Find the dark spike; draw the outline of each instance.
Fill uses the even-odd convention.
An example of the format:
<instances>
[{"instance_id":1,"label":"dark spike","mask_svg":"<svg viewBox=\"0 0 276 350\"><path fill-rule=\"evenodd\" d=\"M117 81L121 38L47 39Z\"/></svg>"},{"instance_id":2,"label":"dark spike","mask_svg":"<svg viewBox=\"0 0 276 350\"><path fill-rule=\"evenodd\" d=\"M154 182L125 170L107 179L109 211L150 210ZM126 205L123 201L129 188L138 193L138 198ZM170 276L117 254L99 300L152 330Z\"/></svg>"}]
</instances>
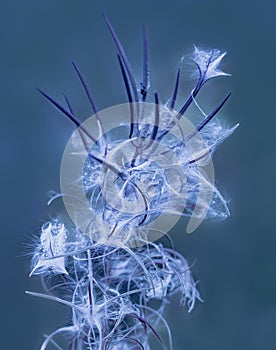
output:
<instances>
[{"instance_id":1,"label":"dark spike","mask_svg":"<svg viewBox=\"0 0 276 350\"><path fill-rule=\"evenodd\" d=\"M160 116L159 103L158 93L156 92L154 93L155 103L155 115L154 124L151 135L150 136L150 140L144 149L146 149L150 147L153 143L155 140L158 133L159 127Z\"/></svg>"},{"instance_id":2,"label":"dark spike","mask_svg":"<svg viewBox=\"0 0 276 350\"><path fill-rule=\"evenodd\" d=\"M155 118L154 125L151 136L151 140L154 141L156 138L159 126L159 122L160 118L159 113L159 102L158 93L156 92L154 93L155 103Z\"/></svg>"},{"instance_id":3,"label":"dark spike","mask_svg":"<svg viewBox=\"0 0 276 350\"><path fill-rule=\"evenodd\" d=\"M178 68L176 78L173 94L171 99L170 108L173 109L174 109L175 104L177 96L179 85L180 72L181 68Z\"/></svg>"},{"instance_id":4,"label":"dark spike","mask_svg":"<svg viewBox=\"0 0 276 350\"><path fill-rule=\"evenodd\" d=\"M203 82L202 78L199 78L197 82L196 86L189 97L184 104L178 113L178 119L180 119L186 111L193 101L194 99L197 95L201 88L203 84Z\"/></svg>"},{"instance_id":5,"label":"dark spike","mask_svg":"<svg viewBox=\"0 0 276 350\"><path fill-rule=\"evenodd\" d=\"M69 111L53 98L38 88L35 88L48 100L58 109L72 121L76 126L81 128L81 129L92 141L96 142L95 138L83 127L81 123L76 116Z\"/></svg>"},{"instance_id":6,"label":"dark spike","mask_svg":"<svg viewBox=\"0 0 276 350\"><path fill-rule=\"evenodd\" d=\"M114 42L117 48L122 59L124 65L128 74L129 80L133 91L134 97L135 102L139 102L139 99L136 84L132 70L129 62L125 52L110 22L106 16L102 13L103 17L104 20L110 32Z\"/></svg>"},{"instance_id":7,"label":"dark spike","mask_svg":"<svg viewBox=\"0 0 276 350\"><path fill-rule=\"evenodd\" d=\"M125 174L111 164L106 161L105 158L96 156L96 155L91 152L88 152L89 156L91 157L102 164L106 165L110 170L116 174L124 181L126 177ZM81 125L79 125L79 130L81 138L87 151L89 151L89 148L87 143L84 137L83 133L85 133L92 141L96 143L98 141ZM64 97L72 115L73 115L73 112L72 107L67 97L64 94ZM48 96L40 90L38 89L39 93L40 92L55 105L59 109L60 109L55 103L59 104L56 102L52 101L50 96Z\"/></svg>"},{"instance_id":8,"label":"dark spike","mask_svg":"<svg viewBox=\"0 0 276 350\"><path fill-rule=\"evenodd\" d=\"M141 90L142 100L145 101L150 84L149 77L148 55L148 49L146 31L145 26L143 26L143 78L141 86Z\"/></svg>"},{"instance_id":9,"label":"dark spike","mask_svg":"<svg viewBox=\"0 0 276 350\"><path fill-rule=\"evenodd\" d=\"M72 64L75 70L84 89L92 109L92 113L94 113L98 124L99 132L99 136L102 137L103 135L103 144L101 145L104 149L104 153L106 156L107 152L107 142L105 134L104 136L104 131L102 123L98 114L98 109L95 101L90 91L87 83L86 82L79 69L75 62L72 62Z\"/></svg>"},{"instance_id":10,"label":"dark spike","mask_svg":"<svg viewBox=\"0 0 276 350\"><path fill-rule=\"evenodd\" d=\"M197 126L195 131L192 132L188 135L187 136L186 140L188 140L192 137L198 132L204 128L219 111L223 106L229 98L231 96L231 92L229 92L225 97L214 110L205 117L201 123Z\"/></svg>"},{"instance_id":11,"label":"dark spike","mask_svg":"<svg viewBox=\"0 0 276 350\"><path fill-rule=\"evenodd\" d=\"M87 142L85 138L85 136L82 130L79 127L79 133L84 146L87 151L89 151L89 147ZM69 100L65 94L63 94L63 95L68 107L71 114L75 115L74 111L71 104Z\"/></svg>"},{"instance_id":12,"label":"dark spike","mask_svg":"<svg viewBox=\"0 0 276 350\"><path fill-rule=\"evenodd\" d=\"M143 325L146 330L147 326L153 333L158 340L161 345L163 349L166 349L162 340L160 336L152 325L144 318L137 314L133 313L134 314L129 314L129 316L132 316L137 318Z\"/></svg>"},{"instance_id":13,"label":"dark spike","mask_svg":"<svg viewBox=\"0 0 276 350\"><path fill-rule=\"evenodd\" d=\"M64 107L58 102L53 98L38 88L36 88L39 92L57 108L79 127L91 140L96 143L97 141L82 125L80 121L79 121L77 117ZM111 171L118 175L121 179L125 181L126 177L125 173L124 173L118 168L117 168L112 164L105 160L106 159L100 156L97 156L90 152L89 155L90 156L102 164L106 165Z\"/></svg>"},{"instance_id":14,"label":"dark spike","mask_svg":"<svg viewBox=\"0 0 276 350\"><path fill-rule=\"evenodd\" d=\"M125 69L124 65L123 64L121 56L118 53L118 58L121 71L123 79L127 94L128 99L130 106L130 129L129 138L132 138L133 133L134 129L134 117L133 104L133 100L131 92L129 83Z\"/></svg>"},{"instance_id":15,"label":"dark spike","mask_svg":"<svg viewBox=\"0 0 276 350\"><path fill-rule=\"evenodd\" d=\"M87 83L84 78L75 62L72 62L72 64L75 70L82 85L86 94L92 109L92 111L95 115L96 114L98 113L98 109L95 101L90 91Z\"/></svg>"},{"instance_id":16,"label":"dark spike","mask_svg":"<svg viewBox=\"0 0 276 350\"><path fill-rule=\"evenodd\" d=\"M186 101L176 116L177 120L180 120L181 118L184 114L195 98L200 90L203 84L203 81L201 77L200 77L197 82L197 83L195 87L192 91L191 94ZM170 130L176 125L176 121L174 120L170 122L165 131L163 131L161 135L158 138L158 140L160 140L166 135L167 135Z\"/></svg>"},{"instance_id":17,"label":"dark spike","mask_svg":"<svg viewBox=\"0 0 276 350\"><path fill-rule=\"evenodd\" d=\"M226 96L220 103L205 119L197 126L197 130L199 131L216 115L226 102L229 98L231 96L231 92L229 92Z\"/></svg>"},{"instance_id":18,"label":"dark spike","mask_svg":"<svg viewBox=\"0 0 276 350\"><path fill-rule=\"evenodd\" d=\"M63 93L64 98L69 110L71 114L74 114L73 108L67 96Z\"/></svg>"},{"instance_id":19,"label":"dark spike","mask_svg":"<svg viewBox=\"0 0 276 350\"><path fill-rule=\"evenodd\" d=\"M124 181L127 179L127 175L118 168L120 167L117 167L107 161L104 157L98 156L90 152L89 152L88 156L89 156L97 161L102 164L103 164L115 174L119 177Z\"/></svg>"},{"instance_id":20,"label":"dark spike","mask_svg":"<svg viewBox=\"0 0 276 350\"><path fill-rule=\"evenodd\" d=\"M118 58L121 71L124 83L126 90L129 103L132 103L133 101L132 95L131 92L129 83L126 72L125 68L123 64L122 59L119 53L117 56Z\"/></svg>"},{"instance_id":21,"label":"dark spike","mask_svg":"<svg viewBox=\"0 0 276 350\"><path fill-rule=\"evenodd\" d=\"M188 164L193 164L207 156L207 155L211 153L211 149L208 149L206 152L196 158L189 161Z\"/></svg>"}]
</instances>

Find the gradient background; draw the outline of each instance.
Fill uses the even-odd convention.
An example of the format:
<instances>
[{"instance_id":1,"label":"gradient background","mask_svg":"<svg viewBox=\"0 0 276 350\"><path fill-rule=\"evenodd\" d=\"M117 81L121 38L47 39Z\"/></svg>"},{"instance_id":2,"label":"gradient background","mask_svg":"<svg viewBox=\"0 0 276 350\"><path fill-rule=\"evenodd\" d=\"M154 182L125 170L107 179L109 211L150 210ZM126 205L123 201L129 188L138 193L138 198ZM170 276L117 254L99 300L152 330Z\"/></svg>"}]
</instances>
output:
<instances>
[{"instance_id":1,"label":"gradient background","mask_svg":"<svg viewBox=\"0 0 276 350\"><path fill-rule=\"evenodd\" d=\"M175 298L167 309L167 316L172 329L175 349L210 350L271 350L276 348L276 273L275 186L276 174L274 137L276 125L275 104L275 67L276 55L275 32L275 6L273 1L180 0L160 1L73 1L69 0L27 1L14 1L2 3L0 18L0 86L1 214L0 292L1 296L0 339L1 349L38 350L43 335L68 321L67 309L51 302L24 295L24 290L39 290L40 282L29 278L29 258L24 255L47 213L46 203L48 190L59 190L59 167L63 151L74 127L37 94L33 87L38 86L57 98L62 98L61 93L65 91L75 104L79 113L85 118L89 110L71 66L71 61L75 59L90 83L99 107L103 108L126 101L116 59L116 51L100 14L101 10L109 17L122 41L137 75L141 73L141 24L146 24L149 38L152 88L158 90L163 101L169 98L177 65L182 54L191 53L193 43L208 49L216 47L229 52L224 61L224 70L233 74L232 78L220 78L210 84L210 106L220 100L230 88L233 92L232 97L219 115L229 127L239 121L241 125L237 132L221 146L214 159L218 187L231 198L231 218L222 222L205 222L192 236L185 233L186 220L179 221L172 234L178 250L193 264L194 277L200 280L199 288L206 303L198 303L191 315L179 306ZM182 89L184 95L190 82L185 85L184 75Z\"/></svg>"}]
</instances>

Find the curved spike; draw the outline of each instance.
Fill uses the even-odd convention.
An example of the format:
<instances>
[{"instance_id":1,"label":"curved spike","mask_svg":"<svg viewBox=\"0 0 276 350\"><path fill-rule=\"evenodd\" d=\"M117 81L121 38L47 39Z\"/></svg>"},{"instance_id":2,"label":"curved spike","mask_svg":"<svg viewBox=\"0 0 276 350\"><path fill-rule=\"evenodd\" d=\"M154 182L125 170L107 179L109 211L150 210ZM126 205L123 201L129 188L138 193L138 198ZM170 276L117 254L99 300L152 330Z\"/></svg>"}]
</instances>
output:
<instances>
[{"instance_id":1,"label":"curved spike","mask_svg":"<svg viewBox=\"0 0 276 350\"><path fill-rule=\"evenodd\" d=\"M95 101L94 98L93 98L87 83L84 78L75 62L72 62L73 67L76 72L81 83L86 94L92 109L92 111L95 115L96 114L98 113L98 109Z\"/></svg>"},{"instance_id":2,"label":"curved spike","mask_svg":"<svg viewBox=\"0 0 276 350\"><path fill-rule=\"evenodd\" d=\"M79 128L79 133L84 146L85 146L86 151L89 151L89 146L85 138L85 136L82 130L80 129ZM69 100L65 94L63 94L64 98L66 102L70 112L74 115L74 111L71 104Z\"/></svg>"},{"instance_id":3,"label":"curved spike","mask_svg":"<svg viewBox=\"0 0 276 350\"><path fill-rule=\"evenodd\" d=\"M150 328L150 329L158 340L163 349L166 349L164 344L160 336L155 329L146 319L139 315L134 313L128 315L131 316L132 316L138 319L141 323L145 329L146 331L147 327Z\"/></svg>"},{"instance_id":4,"label":"curved spike","mask_svg":"<svg viewBox=\"0 0 276 350\"><path fill-rule=\"evenodd\" d=\"M156 92L154 93L155 103L155 116L154 125L151 136L150 137L152 141L153 142L156 138L159 127L159 123L160 117L159 112L160 114L159 107L159 102L158 93Z\"/></svg>"},{"instance_id":5,"label":"curved spike","mask_svg":"<svg viewBox=\"0 0 276 350\"><path fill-rule=\"evenodd\" d=\"M131 92L129 83L126 72L125 68L123 64L122 59L120 54L117 55L118 58L121 71L124 83L126 90L129 103L132 103L133 101L132 95Z\"/></svg>"},{"instance_id":6,"label":"curved spike","mask_svg":"<svg viewBox=\"0 0 276 350\"><path fill-rule=\"evenodd\" d=\"M89 137L92 141L96 143L97 141L82 125L75 115L74 115L68 110L64 107L58 102L50 96L38 88L36 88L41 94L55 106L71 120ZM119 169L121 168L119 168L105 160L105 158L101 156L97 156L93 154L90 151L89 156L90 156L102 164L106 165L110 170L119 176L122 180L126 180L126 174Z\"/></svg>"},{"instance_id":7,"label":"curved spike","mask_svg":"<svg viewBox=\"0 0 276 350\"><path fill-rule=\"evenodd\" d=\"M66 103L68 107L70 112L72 113L70 114L74 114L73 108L68 98L65 94L64 92L63 94L64 98Z\"/></svg>"},{"instance_id":8,"label":"curved spike","mask_svg":"<svg viewBox=\"0 0 276 350\"><path fill-rule=\"evenodd\" d=\"M98 114L98 108L94 99L90 91L87 83L86 82L79 69L75 62L71 62L77 74L84 89L91 106L93 112L97 121L99 132L99 138L101 143L100 147L104 149L104 153L106 156L107 152L107 142L106 137L104 134L104 129L100 118Z\"/></svg>"},{"instance_id":9,"label":"curved spike","mask_svg":"<svg viewBox=\"0 0 276 350\"><path fill-rule=\"evenodd\" d=\"M148 142L146 146L140 148L143 150L148 149L152 145L156 138L158 133L159 128L160 116L159 102L158 93L156 92L154 93L155 103L155 112L154 123L150 137L150 141Z\"/></svg>"},{"instance_id":10,"label":"curved spike","mask_svg":"<svg viewBox=\"0 0 276 350\"><path fill-rule=\"evenodd\" d=\"M226 102L229 98L231 96L231 92L229 92L216 108L208 115L206 117L197 127L197 131L199 131L216 115Z\"/></svg>"},{"instance_id":11,"label":"curved spike","mask_svg":"<svg viewBox=\"0 0 276 350\"><path fill-rule=\"evenodd\" d=\"M171 100L170 107L172 109L174 109L175 104L177 96L179 85L180 72L181 68L179 67L177 71L176 79L173 93Z\"/></svg>"},{"instance_id":12,"label":"curved spike","mask_svg":"<svg viewBox=\"0 0 276 350\"><path fill-rule=\"evenodd\" d=\"M148 55L148 49L146 31L144 24L143 26L143 77L141 85L141 90L142 100L145 101L150 84L149 74Z\"/></svg>"},{"instance_id":13,"label":"curved spike","mask_svg":"<svg viewBox=\"0 0 276 350\"><path fill-rule=\"evenodd\" d=\"M225 97L213 111L206 116L203 120L196 128L196 129L189 134L186 139L187 140L191 139L195 134L204 128L219 111L223 106L229 98L231 96L231 92L229 92Z\"/></svg>"},{"instance_id":14,"label":"curved spike","mask_svg":"<svg viewBox=\"0 0 276 350\"><path fill-rule=\"evenodd\" d=\"M192 91L190 96L188 98L184 104L181 108L176 116L177 120L180 120L199 92L203 84L203 80L201 76L200 76L195 87ZM167 127L166 131L163 131L161 135L158 138L158 140L160 140L166 135L167 135L170 130L176 125L176 121L174 120L172 121L171 121Z\"/></svg>"},{"instance_id":15,"label":"curved spike","mask_svg":"<svg viewBox=\"0 0 276 350\"><path fill-rule=\"evenodd\" d=\"M82 125L82 124L75 115L68 110L64 107L58 102L53 98L38 88L36 88L39 93L40 93L48 100L58 109L72 121L78 127L93 141L96 142L96 140Z\"/></svg>"},{"instance_id":16,"label":"curved spike","mask_svg":"<svg viewBox=\"0 0 276 350\"><path fill-rule=\"evenodd\" d=\"M197 82L197 83L195 87L192 91L191 94L182 107L179 111L178 114L178 119L180 119L186 111L193 101L194 99L197 95L201 88L203 84L203 81L201 77L200 77Z\"/></svg>"},{"instance_id":17,"label":"curved spike","mask_svg":"<svg viewBox=\"0 0 276 350\"><path fill-rule=\"evenodd\" d=\"M114 42L118 50L126 69L131 85L133 91L134 97L135 102L139 102L139 96L138 98L137 88L133 73L129 62L125 52L122 45L121 44L110 22L106 16L102 13L103 18L110 32Z\"/></svg>"},{"instance_id":18,"label":"curved spike","mask_svg":"<svg viewBox=\"0 0 276 350\"><path fill-rule=\"evenodd\" d=\"M127 94L130 107L130 129L129 138L132 138L133 133L134 129L134 117L133 104L132 106L133 100L129 83L125 69L120 54L118 54L118 58L121 71L123 79Z\"/></svg>"}]
</instances>

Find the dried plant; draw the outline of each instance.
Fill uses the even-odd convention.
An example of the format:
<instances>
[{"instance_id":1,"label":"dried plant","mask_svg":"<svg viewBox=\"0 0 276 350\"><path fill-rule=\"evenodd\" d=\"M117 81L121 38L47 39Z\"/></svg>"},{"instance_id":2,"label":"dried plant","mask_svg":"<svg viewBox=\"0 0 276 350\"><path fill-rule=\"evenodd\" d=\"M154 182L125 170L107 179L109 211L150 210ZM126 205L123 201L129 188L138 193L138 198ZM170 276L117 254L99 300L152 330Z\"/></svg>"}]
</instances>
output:
<instances>
[{"instance_id":1,"label":"dried plant","mask_svg":"<svg viewBox=\"0 0 276 350\"><path fill-rule=\"evenodd\" d=\"M30 275L40 275L46 293L27 293L64 304L71 309L71 322L48 335L42 345L41 350L51 346L61 349L58 343L59 335L66 335L68 349L103 349L150 349L150 335L156 338L162 349L172 349L172 341L169 327L162 314L169 297L176 293L180 296L182 305L186 305L189 312L193 309L195 302L201 299L187 261L175 250L154 241L168 231L182 215L191 218L187 231L193 231L205 217L226 218L229 214L226 201L215 186L212 170L211 157L218 145L234 131L237 125L229 130L213 119L228 99L230 93L209 113L204 113L196 100L199 91L212 78L228 75L219 68L225 53L218 50L207 51L195 47L192 59L196 67L195 86L177 112L175 108L178 95L181 67L177 71L176 80L171 97L166 104L160 103L157 91L153 95L153 101L149 98L150 90L147 41L145 29L143 29L143 77L139 89L125 52L109 20L104 16L105 22L112 36L118 51L119 64L128 100L126 105L113 107L105 111L99 111L86 82L77 65L73 63L74 68L86 93L94 115L86 122L80 122L67 98L65 107L44 92L38 90L76 125L77 129L70 140L63 159L61 178L62 193L50 199L49 205L62 198L67 211L57 212L48 222L43 224L33 255ZM193 103L203 115L202 121L195 128L183 115ZM159 334L160 327L167 330L166 342ZM71 159L79 159L80 169ZM81 172L76 177L76 170Z\"/></svg>"}]
</instances>

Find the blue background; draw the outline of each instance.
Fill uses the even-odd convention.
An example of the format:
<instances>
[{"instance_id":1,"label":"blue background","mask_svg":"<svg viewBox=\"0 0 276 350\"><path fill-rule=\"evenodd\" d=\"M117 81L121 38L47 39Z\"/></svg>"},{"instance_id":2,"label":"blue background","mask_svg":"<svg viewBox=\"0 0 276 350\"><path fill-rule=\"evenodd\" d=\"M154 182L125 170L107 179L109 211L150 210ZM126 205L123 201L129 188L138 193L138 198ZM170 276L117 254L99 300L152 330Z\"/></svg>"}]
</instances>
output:
<instances>
[{"instance_id":1,"label":"blue background","mask_svg":"<svg viewBox=\"0 0 276 350\"><path fill-rule=\"evenodd\" d=\"M30 257L26 256L32 245L32 240L47 215L46 203L48 190L59 190L59 167L64 147L74 128L33 89L37 85L57 98L62 98L62 92L66 92L84 119L89 115L89 110L71 66L71 61L76 60L90 83L99 107L104 108L126 101L116 58L116 51L101 16L101 10L109 17L122 41L138 77L141 71L141 24L146 24L149 38L152 88L158 90L164 103L169 98L178 63L182 55L191 53L193 44L208 48L218 48L229 51L224 61L224 70L232 73L233 78L220 78L210 84L210 101L206 99L207 108L220 100L230 88L234 93L220 115L220 119L230 126L239 121L241 125L234 135L221 146L214 159L216 179L220 189L230 197L231 218L222 222L205 222L192 236L185 233L186 222L182 219L171 233L177 248L193 265L193 274L200 282L199 287L205 302L197 305L191 315L179 306L175 297L166 312L172 331L175 349L212 350L271 350L276 348L276 278L275 183L276 175L274 135L276 126L275 105L275 66L276 54L275 31L275 6L273 1L180 0L162 1L74 1L68 0L3 2L0 17L0 84L1 216L0 293L1 297L0 340L2 349L34 350L39 348L43 335L68 321L67 309L51 302L24 295L24 290L39 290L39 280L28 278ZM192 81L185 82L186 72L182 78L182 93L187 94Z\"/></svg>"}]
</instances>

